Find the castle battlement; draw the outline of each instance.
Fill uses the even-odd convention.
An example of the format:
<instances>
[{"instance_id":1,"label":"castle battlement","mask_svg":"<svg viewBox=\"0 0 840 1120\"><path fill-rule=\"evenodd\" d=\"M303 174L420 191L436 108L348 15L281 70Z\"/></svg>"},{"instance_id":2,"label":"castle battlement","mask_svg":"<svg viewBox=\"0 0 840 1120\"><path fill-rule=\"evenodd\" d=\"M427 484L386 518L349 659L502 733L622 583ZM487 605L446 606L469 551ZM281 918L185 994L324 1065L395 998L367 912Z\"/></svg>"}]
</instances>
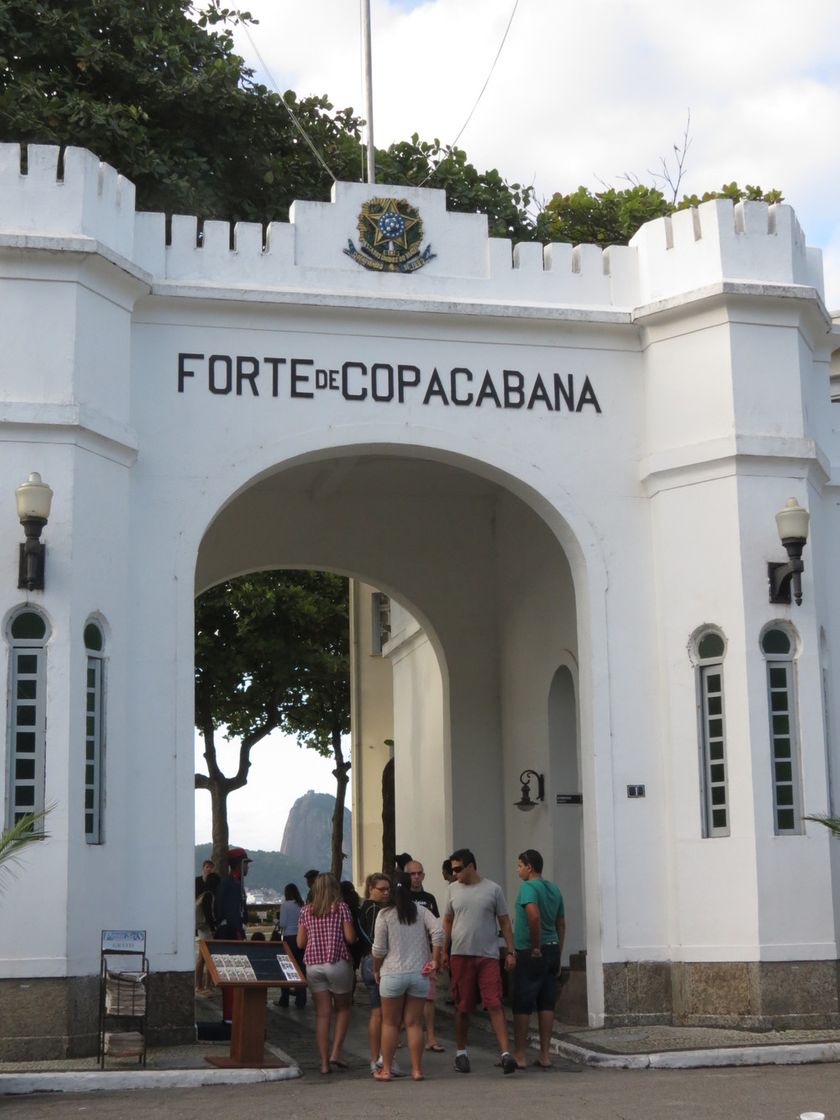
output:
<instances>
[{"instance_id":1,"label":"castle battlement","mask_svg":"<svg viewBox=\"0 0 840 1120\"><path fill-rule=\"evenodd\" d=\"M639 303L645 303L723 280L810 286L823 293L821 250L806 247L805 236L792 208L788 205L746 201L735 204L729 199L716 199L646 224L637 233L630 243L639 250Z\"/></svg>"},{"instance_id":2,"label":"castle battlement","mask_svg":"<svg viewBox=\"0 0 840 1120\"><path fill-rule=\"evenodd\" d=\"M821 252L806 246L803 232L790 206L715 200L652 222L638 230L630 245L602 250L598 245L518 244L488 237L486 216L448 212L444 191L384 184L336 183L329 202L298 201L291 206L289 222L273 222L264 230L260 223L200 221L194 216L173 215L167 244L165 216L135 211L135 186L86 150L67 148L61 167L57 147L30 145L23 163L19 144L0 145L0 234L90 238L152 275L154 282L223 289L238 288L308 292L342 291L381 297L600 308L625 311L727 280L814 287L822 294ZM363 206L373 197L406 199L420 214L426 265L407 275L365 270L352 252L360 243L359 223Z\"/></svg>"},{"instance_id":3,"label":"castle battlement","mask_svg":"<svg viewBox=\"0 0 840 1120\"><path fill-rule=\"evenodd\" d=\"M59 160L60 148L47 145L28 145L23 152L19 144L0 144L0 232L47 236L84 236L92 238L129 260L133 259L135 226L135 186L87 150L69 146L64 152L63 161Z\"/></svg>"}]
</instances>

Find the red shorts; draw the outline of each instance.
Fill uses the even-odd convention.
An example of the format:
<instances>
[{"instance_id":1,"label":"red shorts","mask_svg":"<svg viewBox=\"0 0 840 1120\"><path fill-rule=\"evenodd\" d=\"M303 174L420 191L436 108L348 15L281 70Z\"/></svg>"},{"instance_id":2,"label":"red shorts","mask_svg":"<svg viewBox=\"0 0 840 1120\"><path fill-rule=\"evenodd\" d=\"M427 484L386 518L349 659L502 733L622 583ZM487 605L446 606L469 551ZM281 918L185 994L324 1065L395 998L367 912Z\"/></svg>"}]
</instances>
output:
<instances>
[{"instance_id":1,"label":"red shorts","mask_svg":"<svg viewBox=\"0 0 840 1120\"><path fill-rule=\"evenodd\" d=\"M500 967L498 958L458 955L452 955L450 959L451 992L456 1009L467 1014L474 1011L480 999L486 1010L492 1010L502 1006L502 989Z\"/></svg>"}]
</instances>

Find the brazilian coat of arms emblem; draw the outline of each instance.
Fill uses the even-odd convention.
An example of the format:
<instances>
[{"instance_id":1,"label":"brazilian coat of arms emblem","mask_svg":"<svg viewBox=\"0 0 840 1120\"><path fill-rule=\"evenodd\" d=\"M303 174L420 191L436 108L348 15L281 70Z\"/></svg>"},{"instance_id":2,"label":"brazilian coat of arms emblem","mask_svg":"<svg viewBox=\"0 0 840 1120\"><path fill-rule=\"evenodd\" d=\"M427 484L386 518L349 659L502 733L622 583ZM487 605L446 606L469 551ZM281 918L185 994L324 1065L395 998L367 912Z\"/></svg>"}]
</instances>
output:
<instances>
[{"instance_id":1,"label":"brazilian coat of arms emblem","mask_svg":"<svg viewBox=\"0 0 840 1120\"><path fill-rule=\"evenodd\" d=\"M430 244L422 248L423 225L418 210L402 198L370 198L362 206L358 221L359 244L358 248L350 238L344 252L364 268L374 271L412 273L434 258Z\"/></svg>"}]
</instances>

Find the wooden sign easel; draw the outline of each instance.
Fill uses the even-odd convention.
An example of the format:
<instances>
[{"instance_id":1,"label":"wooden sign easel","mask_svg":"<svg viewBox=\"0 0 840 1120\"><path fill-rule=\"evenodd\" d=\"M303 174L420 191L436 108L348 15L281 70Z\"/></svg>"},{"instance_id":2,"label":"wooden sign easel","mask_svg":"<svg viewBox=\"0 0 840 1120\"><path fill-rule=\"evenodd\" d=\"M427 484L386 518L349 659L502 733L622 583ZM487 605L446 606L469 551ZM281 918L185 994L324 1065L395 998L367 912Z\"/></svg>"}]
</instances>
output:
<instances>
[{"instance_id":1,"label":"wooden sign easel","mask_svg":"<svg viewBox=\"0 0 840 1120\"><path fill-rule=\"evenodd\" d=\"M228 1057L207 1057L208 1063L225 1068L260 1068L281 1067L285 1063L265 1055L266 992L269 987L298 988L305 985L305 979L286 941L201 941L198 946L213 983L221 987L232 987L234 992L230 1050Z\"/></svg>"}]
</instances>

